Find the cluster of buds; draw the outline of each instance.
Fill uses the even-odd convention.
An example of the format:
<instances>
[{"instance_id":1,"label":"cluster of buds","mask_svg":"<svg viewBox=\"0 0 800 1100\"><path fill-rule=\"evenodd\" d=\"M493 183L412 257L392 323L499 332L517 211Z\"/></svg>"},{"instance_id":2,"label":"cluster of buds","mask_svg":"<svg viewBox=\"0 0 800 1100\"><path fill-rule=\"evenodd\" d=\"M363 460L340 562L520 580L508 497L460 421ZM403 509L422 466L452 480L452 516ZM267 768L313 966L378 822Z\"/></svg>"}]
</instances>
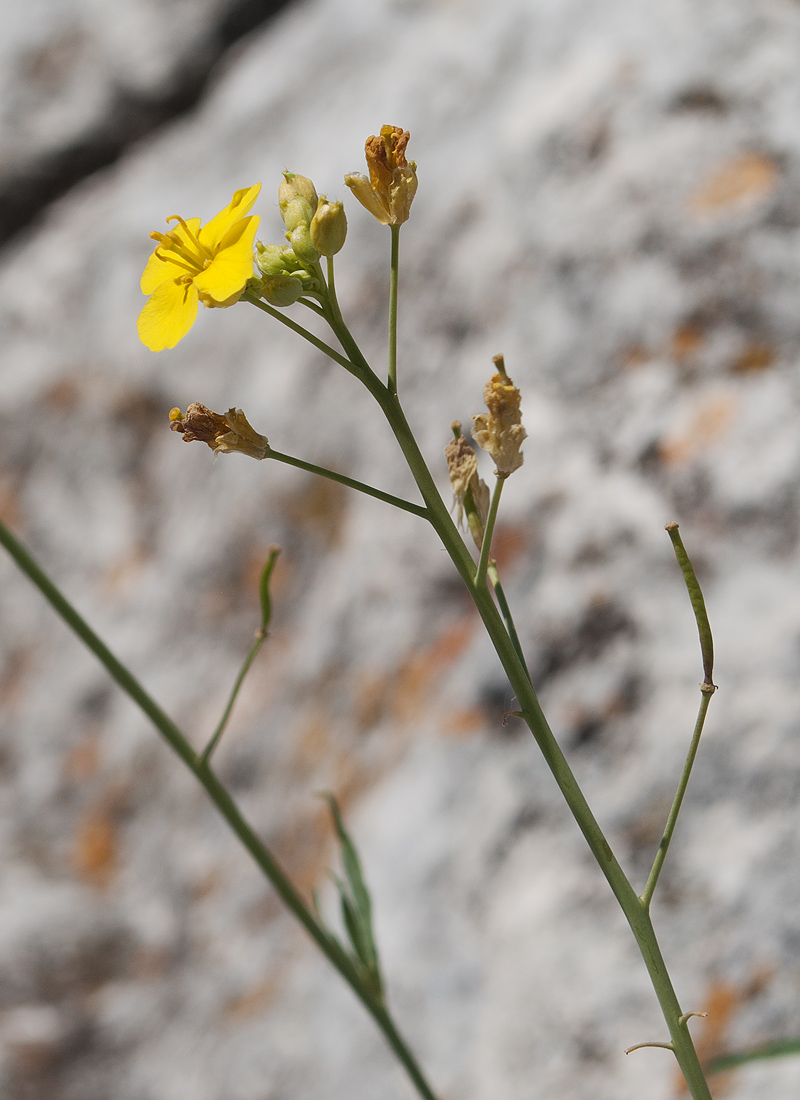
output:
<instances>
[{"instance_id":1,"label":"cluster of buds","mask_svg":"<svg viewBox=\"0 0 800 1100\"><path fill-rule=\"evenodd\" d=\"M214 412L200 402L192 402L184 415L177 407L170 411L171 430L181 433L185 442L199 441L206 443L215 454L241 453L258 460L266 459L270 449L267 438L254 430L241 409L231 408L225 415Z\"/></svg>"},{"instance_id":2,"label":"cluster of buds","mask_svg":"<svg viewBox=\"0 0 800 1100\"><path fill-rule=\"evenodd\" d=\"M410 136L409 132L395 126L386 125L381 128L380 136L370 136L364 145L369 177L357 172L345 176L345 182L362 205L382 224L399 225L408 220L410 210L417 188L416 163L407 161L405 152Z\"/></svg>"},{"instance_id":3,"label":"cluster of buds","mask_svg":"<svg viewBox=\"0 0 800 1100\"><path fill-rule=\"evenodd\" d=\"M322 256L331 257L343 247L347 232L347 224L342 202L330 202L325 195L318 196L312 180L300 175L285 171L279 190L279 206L286 229L287 246L256 244L255 261L262 277L253 288L271 305L281 307L293 304L306 291L315 289L318 285L313 269Z\"/></svg>"}]
</instances>

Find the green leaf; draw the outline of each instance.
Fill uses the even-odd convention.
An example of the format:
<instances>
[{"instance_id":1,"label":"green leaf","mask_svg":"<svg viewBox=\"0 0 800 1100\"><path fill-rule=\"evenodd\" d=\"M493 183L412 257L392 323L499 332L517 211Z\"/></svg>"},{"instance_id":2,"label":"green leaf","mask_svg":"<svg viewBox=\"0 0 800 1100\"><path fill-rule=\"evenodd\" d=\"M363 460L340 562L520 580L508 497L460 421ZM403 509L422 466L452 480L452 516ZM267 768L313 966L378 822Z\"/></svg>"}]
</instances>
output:
<instances>
[{"instance_id":1,"label":"green leaf","mask_svg":"<svg viewBox=\"0 0 800 1100\"><path fill-rule=\"evenodd\" d=\"M708 1073L715 1073L754 1061L792 1055L800 1054L800 1037L792 1037L773 1041L745 1050L732 1052L718 1056L710 1061L706 1068Z\"/></svg>"},{"instance_id":2,"label":"green leaf","mask_svg":"<svg viewBox=\"0 0 800 1100\"><path fill-rule=\"evenodd\" d=\"M325 794L340 843L346 883L337 877L333 876L339 892L344 923L357 960L363 969L365 977L379 998L383 1000L383 985L372 923L372 905L356 848L345 828L338 805L333 795Z\"/></svg>"},{"instance_id":3,"label":"green leaf","mask_svg":"<svg viewBox=\"0 0 800 1100\"><path fill-rule=\"evenodd\" d=\"M270 547L268 558L260 576L259 588L261 611L261 631L266 633L271 617L272 608L269 587L273 570L280 551L278 547Z\"/></svg>"}]
</instances>

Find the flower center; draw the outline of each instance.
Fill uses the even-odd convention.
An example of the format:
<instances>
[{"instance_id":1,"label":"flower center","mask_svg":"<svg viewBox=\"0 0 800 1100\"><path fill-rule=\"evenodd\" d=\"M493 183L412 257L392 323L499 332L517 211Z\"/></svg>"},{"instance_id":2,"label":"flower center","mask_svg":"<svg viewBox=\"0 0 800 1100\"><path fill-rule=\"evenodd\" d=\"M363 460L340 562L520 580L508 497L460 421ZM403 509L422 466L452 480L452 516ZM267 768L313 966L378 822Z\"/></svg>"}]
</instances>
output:
<instances>
[{"instance_id":1,"label":"flower center","mask_svg":"<svg viewBox=\"0 0 800 1100\"><path fill-rule=\"evenodd\" d=\"M160 259L165 260L185 269L193 277L201 273L213 259L213 252L201 243L198 237L189 227L184 219L176 214L167 218L167 222L177 221L183 230L183 237L174 229L165 234L151 231L150 238L159 242L159 246L154 252Z\"/></svg>"}]
</instances>

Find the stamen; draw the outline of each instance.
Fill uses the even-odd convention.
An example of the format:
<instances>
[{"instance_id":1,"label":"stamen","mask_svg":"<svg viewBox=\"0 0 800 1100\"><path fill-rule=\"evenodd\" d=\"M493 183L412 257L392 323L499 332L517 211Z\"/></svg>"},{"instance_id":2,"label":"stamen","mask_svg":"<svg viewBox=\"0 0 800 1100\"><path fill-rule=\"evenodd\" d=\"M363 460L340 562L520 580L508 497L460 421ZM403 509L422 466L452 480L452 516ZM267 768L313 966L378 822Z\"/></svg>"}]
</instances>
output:
<instances>
[{"instance_id":1,"label":"stamen","mask_svg":"<svg viewBox=\"0 0 800 1100\"><path fill-rule=\"evenodd\" d=\"M200 254L205 254L205 258L212 259L214 254L208 248L201 244L199 239L189 228L185 220L180 215L173 215L166 219L167 223L174 220L178 222Z\"/></svg>"},{"instance_id":2,"label":"stamen","mask_svg":"<svg viewBox=\"0 0 800 1100\"><path fill-rule=\"evenodd\" d=\"M165 236L162 243L165 248L183 257L186 262L189 263L194 271L198 272L203 269L204 261L203 256L194 253L177 235L173 230Z\"/></svg>"},{"instance_id":3,"label":"stamen","mask_svg":"<svg viewBox=\"0 0 800 1100\"><path fill-rule=\"evenodd\" d=\"M167 256L163 254L161 249L158 246L154 251L154 255L161 260L182 268L189 273L192 278L199 273L196 266L189 266L189 264L182 262L171 255ZM167 248L172 251L168 244Z\"/></svg>"}]
</instances>

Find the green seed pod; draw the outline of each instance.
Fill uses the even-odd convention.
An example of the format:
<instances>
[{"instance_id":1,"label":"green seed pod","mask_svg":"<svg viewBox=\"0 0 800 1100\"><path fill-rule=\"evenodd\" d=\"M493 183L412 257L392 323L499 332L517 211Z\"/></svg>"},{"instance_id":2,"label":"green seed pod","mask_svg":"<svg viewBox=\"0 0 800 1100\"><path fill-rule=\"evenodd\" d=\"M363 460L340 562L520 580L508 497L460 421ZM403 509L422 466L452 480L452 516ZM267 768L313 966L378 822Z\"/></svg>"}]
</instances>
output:
<instances>
[{"instance_id":1,"label":"green seed pod","mask_svg":"<svg viewBox=\"0 0 800 1100\"><path fill-rule=\"evenodd\" d=\"M347 235L347 221L342 202L331 202L323 195L320 199L315 213L309 227L311 241L315 249L322 255L330 257L339 252L343 246Z\"/></svg>"}]
</instances>

